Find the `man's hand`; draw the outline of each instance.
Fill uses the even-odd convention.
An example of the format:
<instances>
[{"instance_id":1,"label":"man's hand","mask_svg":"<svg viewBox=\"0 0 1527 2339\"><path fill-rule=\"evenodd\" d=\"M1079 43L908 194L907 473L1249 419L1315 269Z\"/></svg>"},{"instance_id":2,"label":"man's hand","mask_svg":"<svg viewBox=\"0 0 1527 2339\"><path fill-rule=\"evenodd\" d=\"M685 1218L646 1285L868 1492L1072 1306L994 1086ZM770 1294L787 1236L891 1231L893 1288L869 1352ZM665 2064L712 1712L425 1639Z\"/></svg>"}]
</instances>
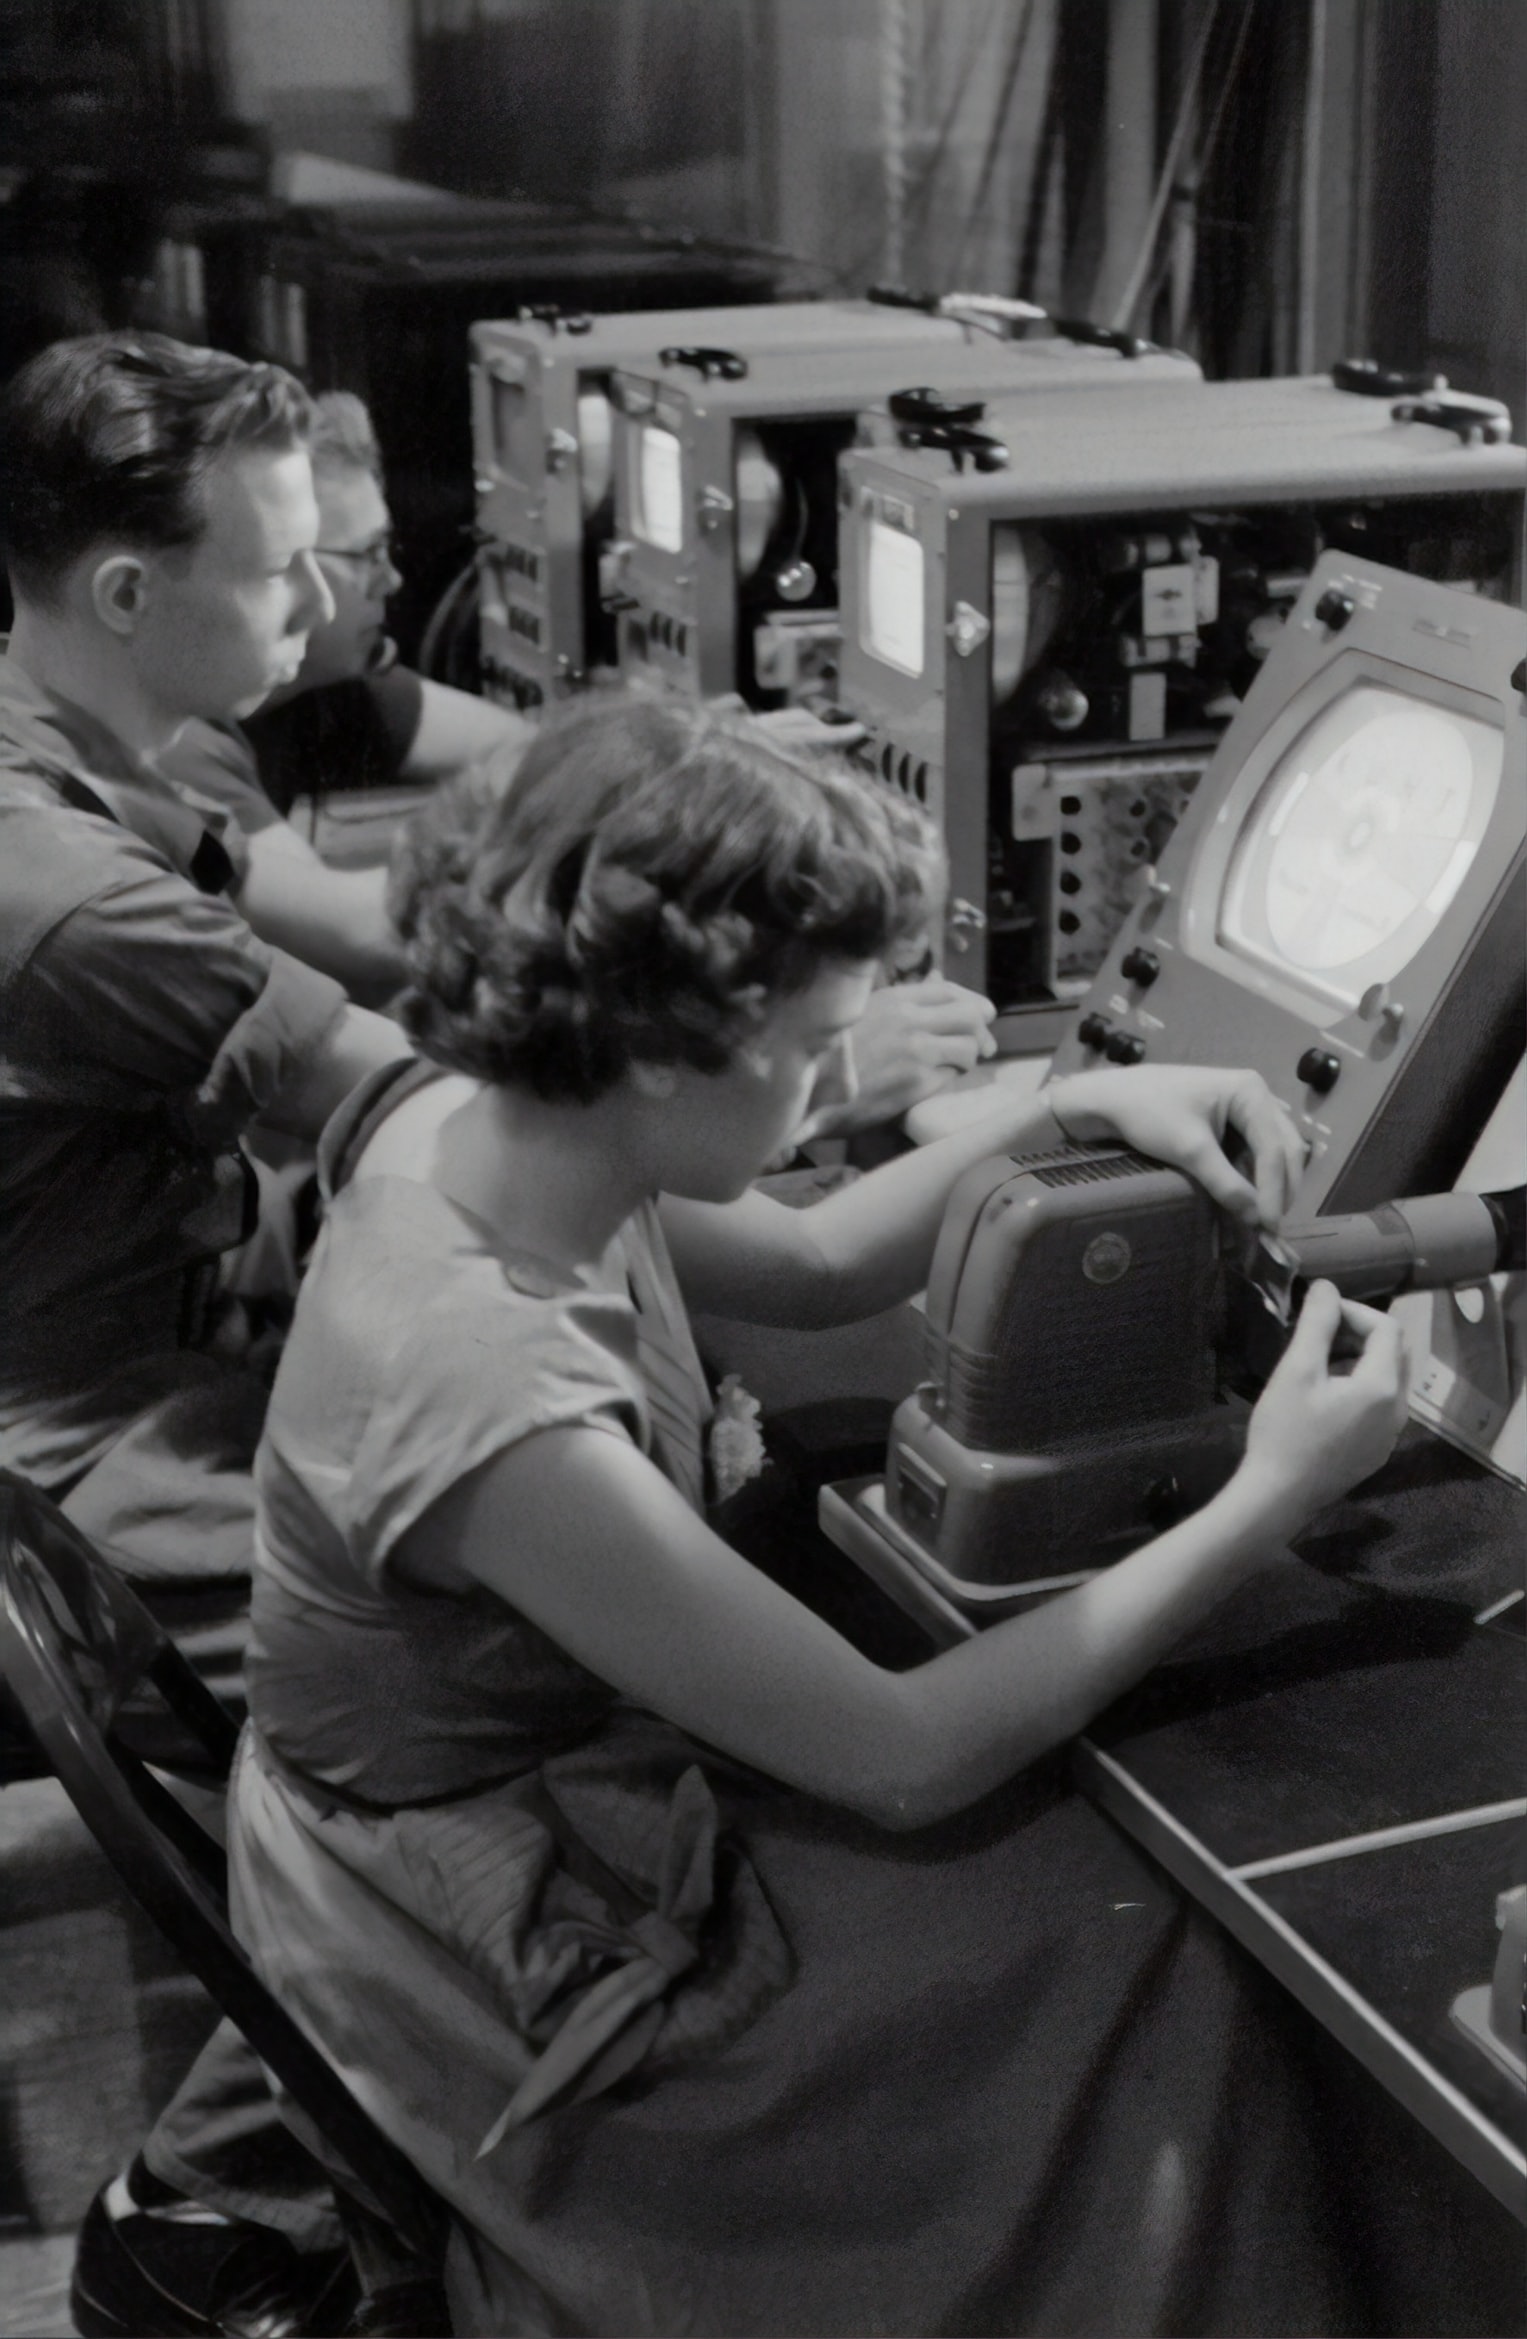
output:
<instances>
[{"instance_id":1,"label":"man's hand","mask_svg":"<svg viewBox=\"0 0 1527 2339\"><path fill-rule=\"evenodd\" d=\"M1079 1141L1117 1137L1140 1152L1191 1175L1221 1208L1250 1228L1274 1230L1291 1203L1304 1169L1306 1149L1291 1116L1255 1071L1166 1065L1085 1071L1053 1082L1041 1093L1065 1135ZM1222 1141L1233 1131L1250 1154L1254 1184L1238 1173L1225 1154Z\"/></svg>"},{"instance_id":2,"label":"man's hand","mask_svg":"<svg viewBox=\"0 0 1527 2339\"><path fill-rule=\"evenodd\" d=\"M759 713L749 708L739 694L727 694L712 703L747 716L785 752L842 752L862 742L868 735L864 724L854 720L825 721L806 705L796 704Z\"/></svg>"},{"instance_id":3,"label":"man's hand","mask_svg":"<svg viewBox=\"0 0 1527 2339\"><path fill-rule=\"evenodd\" d=\"M851 1037L857 1088L852 1098L813 1118L812 1135L842 1135L892 1121L994 1052L997 1045L990 1029L995 1010L990 1001L938 974L887 986L875 990Z\"/></svg>"}]
</instances>

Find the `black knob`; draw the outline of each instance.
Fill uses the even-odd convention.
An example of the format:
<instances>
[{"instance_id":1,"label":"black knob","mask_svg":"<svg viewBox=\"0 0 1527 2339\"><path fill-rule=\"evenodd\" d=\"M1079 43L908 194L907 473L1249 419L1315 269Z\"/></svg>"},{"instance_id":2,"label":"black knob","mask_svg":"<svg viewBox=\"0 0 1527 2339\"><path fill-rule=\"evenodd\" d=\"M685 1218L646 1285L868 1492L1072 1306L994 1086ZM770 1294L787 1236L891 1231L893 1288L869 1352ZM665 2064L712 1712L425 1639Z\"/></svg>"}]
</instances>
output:
<instances>
[{"instance_id":1,"label":"black knob","mask_svg":"<svg viewBox=\"0 0 1527 2339\"><path fill-rule=\"evenodd\" d=\"M1081 1018L1078 1025L1078 1037L1085 1046L1095 1049L1103 1049L1111 1035L1112 1027L1106 1018L1096 1011L1090 1011Z\"/></svg>"},{"instance_id":2,"label":"black knob","mask_svg":"<svg viewBox=\"0 0 1527 2339\"><path fill-rule=\"evenodd\" d=\"M1184 1508L1181 1485L1175 1475L1170 1473L1154 1482L1147 1490L1144 1501L1145 1516L1158 1533L1173 1525L1183 1516Z\"/></svg>"},{"instance_id":3,"label":"black knob","mask_svg":"<svg viewBox=\"0 0 1527 2339\"><path fill-rule=\"evenodd\" d=\"M1114 1031L1108 1038L1105 1045L1105 1053L1112 1062L1123 1065L1137 1064L1144 1059L1146 1052L1145 1041L1136 1035L1121 1031Z\"/></svg>"},{"instance_id":4,"label":"black knob","mask_svg":"<svg viewBox=\"0 0 1527 2339\"><path fill-rule=\"evenodd\" d=\"M1520 695L1527 696L1527 657L1518 662L1511 675L1511 687Z\"/></svg>"},{"instance_id":5,"label":"black knob","mask_svg":"<svg viewBox=\"0 0 1527 2339\"><path fill-rule=\"evenodd\" d=\"M688 366L697 371L707 381L714 379L737 380L746 378L749 370L747 360L735 352L724 348L698 345L677 345L663 348L659 353L660 363L670 367Z\"/></svg>"},{"instance_id":6,"label":"black knob","mask_svg":"<svg viewBox=\"0 0 1527 2339\"><path fill-rule=\"evenodd\" d=\"M1333 633L1345 627L1355 613L1356 604L1351 595L1333 584L1323 592L1316 603L1314 616Z\"/></svg>"},{"instance_id":7,"label":"black knob","mask_svg":"<svg viewBox=\"0 0 1527 2339\"><path fill-rule=\"evenodd\" d=\"M1156 953L1142 946L1136 945L1125 954L1121 962L1121 975L1144 989L1154 983L1160 972L1160 962Z\"/></svg>"},{"instance_id":8,"label":"black knob","mask_svg":"<svg viewBox=\"0 0 1527 2339\"><path fill-rule=\"evenodd\" d=\"M1296 1067L1298 1079L1321 1095L1328 1094L1340 1077L1341 1065L1339 1058L1329 1051L1312 1046L1302 1054Z\"/></svg>"},{"instance_id":9,"label":"black knob","mask_svg":"<svg viewBox=\"0 0 1527 2339\"><path fill-rule=\"evenodd\" d=\"M978 401L951 401L937 388L925 385L892 392L887 401L889 414L899 422L974 425L984 421L985 404Z\"/></svg>"},{"instance_id":10,"label":"black knob","mask_svg":"<svg viewBox=\"0 0 1527 2339\"><path fill-rule=\"evenodd\" d=\"M1446 387L1444 379L1432 372L1404 370L1382 365L1370 358L1337 360L1331 367L1331 378L1337 389L1374 397L1391 397L1422 394Z\"/></svg>"}]
</instances>

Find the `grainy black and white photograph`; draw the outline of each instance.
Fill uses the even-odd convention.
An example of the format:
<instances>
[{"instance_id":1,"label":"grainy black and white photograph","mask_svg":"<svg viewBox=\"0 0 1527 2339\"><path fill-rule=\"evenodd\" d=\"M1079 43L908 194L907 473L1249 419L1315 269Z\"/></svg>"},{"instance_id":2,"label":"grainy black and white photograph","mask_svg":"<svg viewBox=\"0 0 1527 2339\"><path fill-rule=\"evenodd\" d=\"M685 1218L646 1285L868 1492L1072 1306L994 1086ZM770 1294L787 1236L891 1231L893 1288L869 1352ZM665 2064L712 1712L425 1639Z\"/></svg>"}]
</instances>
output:
<instances>
[{"instance_id":1,"label":"grainy black and white photograph","mask_svg":"<svg viewBox=\"0 0 1527 2339\"><path fill-rule=\"evenodd\" d=\"M1527 12L1519 0L0 0L0 2339L1494 2339L1527 2333Z\"/></svg>"}]
</instances>

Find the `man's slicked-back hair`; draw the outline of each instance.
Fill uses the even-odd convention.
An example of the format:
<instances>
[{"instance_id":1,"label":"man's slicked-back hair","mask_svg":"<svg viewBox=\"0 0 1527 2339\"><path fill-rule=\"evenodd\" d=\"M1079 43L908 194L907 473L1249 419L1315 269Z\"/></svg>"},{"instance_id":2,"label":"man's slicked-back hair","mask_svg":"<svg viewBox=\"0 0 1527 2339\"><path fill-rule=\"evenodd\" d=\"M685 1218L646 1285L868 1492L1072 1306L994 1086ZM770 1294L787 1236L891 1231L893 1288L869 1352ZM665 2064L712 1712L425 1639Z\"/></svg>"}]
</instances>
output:
<instances>
[{"instance_id":1,"label":"man's slicked-back hair","mask_svg":"<svg viewBox=\"0 0 1527 2339\"><path fill-rule=\"evenodd\" d=\"M353 469L366 471L379 486L384 486L382 456L366 402L350 391L332 391L319 394L314 401L314 421L309 445L314 471Z\"/></svg>"},{"instance_id":2,"label":"man's slicked-back hair","mask_svg":"<svg viewBox=\"0 0 1527 2339\"><path fill-rule=\"evenodd\" d=\"M149 333L110 333L57 342L27 362L0 393L0 541L15 586L40 603L55 600L68 570L97 545L118 544L146 551L193 545L206 528L201 482L221 457L246 447L281 452L308 446L313 403L299 382L279 366L253 363Z\"/></svg>"}]
</instances>

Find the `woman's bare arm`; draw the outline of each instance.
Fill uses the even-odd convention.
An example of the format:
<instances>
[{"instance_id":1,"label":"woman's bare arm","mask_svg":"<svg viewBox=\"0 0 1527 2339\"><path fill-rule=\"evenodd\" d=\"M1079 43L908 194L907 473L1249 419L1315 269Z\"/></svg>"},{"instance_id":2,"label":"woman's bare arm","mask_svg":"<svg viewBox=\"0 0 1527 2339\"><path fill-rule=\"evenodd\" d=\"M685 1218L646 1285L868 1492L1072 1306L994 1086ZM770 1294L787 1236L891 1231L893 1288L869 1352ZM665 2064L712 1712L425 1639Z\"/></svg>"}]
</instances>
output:
<instances>
[{"instance_id":1,"label":"woman's bare arm","mask_svg":"<svg viewBox=\"0 0 1527 2339\"><path fill-rule=\"evenodd\" d=\"M1057 1123L1040 1095L901 1157L805 1210L791 1208L754 1189L733 1204L717 1205L661 1197L662 1222L686 1302L691 1308L756 1322L807 1329L857 1321L893 1305L923 1287L949 1194L964 1171L1002 1149L1037 1150L1063 1143Z\"/></svg>"},{"instance_id":2,"label":"woman's bare arm","mask_svg":"<svg viewBox=\"0 0 1527 2339\"><path fill-rule=\"evenodd\" d=\"M1289 1201L1302 1164L1302 1148L1289 1118L1256 1074L1169 1065L1073 1076L888 1164L807 1210L791 1210L755 1192L725 1206L662 1198L663 1225L689 1307L760 1323L809 1328L856 1321L904 1300L925 1283L946 1202L966 1169L996 1153L1043 1150L1066 1140L1114 1135L1194 1175L1219 1204L1245 1221L1274 1225ZM1232 1168L1219 1143L1232 1127L1244 1137L1255 1162L1255 1189Z\"/></svg>"},{"instance_id":3,"label":"woman's bare arm","mask_svg":"<svg viewBox=\"0 0 1527 2339\"><path fill-rule=\"evenodd\" d=\"M1075 1732L1151 1665L1323 1502L1385 1458L1403 1412L1403 1373L1394 1326L1362 1309L1344 1312L1369 1338L1364 1357L1348 1380L1327 1377L1326 1356L1343 1308L1327 1285L1268 1392L1273 1408L1236 1479L1200 1512L1086 1584L898 1676L881 1670L719 1540L633 1445L596 1427L555 1428L534 1435L462 1482L404 1539L399 1563L435 1582L470 1577L489 1587L621 1694L768 1774L898 1830L928 1824L969 1803Z\"/></svg>"}]
</instances>

